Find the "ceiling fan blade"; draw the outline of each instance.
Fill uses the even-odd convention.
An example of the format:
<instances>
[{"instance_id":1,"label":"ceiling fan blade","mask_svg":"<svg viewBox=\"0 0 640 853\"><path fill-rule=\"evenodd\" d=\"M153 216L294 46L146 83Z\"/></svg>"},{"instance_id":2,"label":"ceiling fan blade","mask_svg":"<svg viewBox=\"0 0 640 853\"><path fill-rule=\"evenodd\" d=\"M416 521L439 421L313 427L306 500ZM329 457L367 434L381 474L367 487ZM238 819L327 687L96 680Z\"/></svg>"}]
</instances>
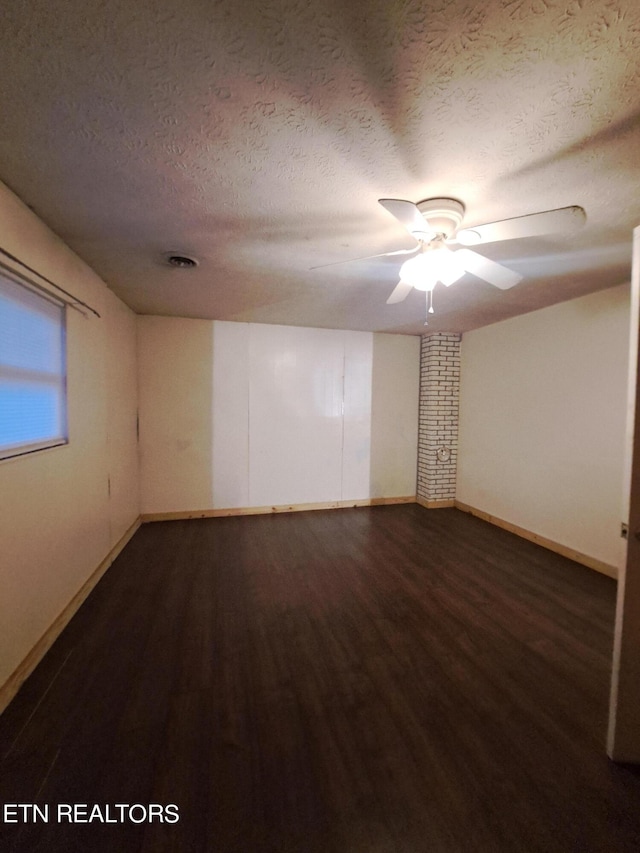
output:
<instances>
[{"instance_id":1,"label":"ceiling fan blade","mask_svg":"<svg viewBox=\"0 0 640 853\"><path fill-rule=\"evenodd\" d=\"M585 210L577 205L562 208L477 226L459 231L454 239L462 245L472 245L526 237L531 237L557 233L570 233L577 230L583 226L586 220Z\"/></svg>"},{"instance_id":2,"label":"ceiling fan blade","mask_svg":"<svg viewBox=\"0 0 640 853\"><path fill-rule=\"evenodd\" d=\"M413 254L420 249L420 244L414 248L410 249L406 249L366 256L328 263L311 267L310 270L315 270L331 266L378 258L392 256Z\"/></svg>"},{"instance_id":3,"label":"ceiling fan blade","mask_svg":"<svg viewBox=\"0 0 640 853\"><path fill-rule=\"evenodd\" d=\"M501 289L508 289L516 285L522 280L523 276L469 249L460 249L455 252L456 259L460 261L465 270Z\"/></svg>"},{"instance_id":4,"label":"ceiling fan blade","mask_svg":"<svg viewBox=\"0 0 640 853\"><path fill-rule=\"evenodd\" d=\"M416 233L430 237L436 237L435 232L431 229L415 204L409 201L396 199L378 199L379 203L400 222L407 231L412 235Z\"/></svg>"},{"instance_id":5,"label":"ceiling fan blade","mask_svg":"<svg viewBox=\"0 0 640 853\"><path fill-rule=\"evenodd\" d=\"M401 302L405 299L414 286L406 281L400 280L387 300L387 304L393 304Z\"/></svg>"}]
</instances>

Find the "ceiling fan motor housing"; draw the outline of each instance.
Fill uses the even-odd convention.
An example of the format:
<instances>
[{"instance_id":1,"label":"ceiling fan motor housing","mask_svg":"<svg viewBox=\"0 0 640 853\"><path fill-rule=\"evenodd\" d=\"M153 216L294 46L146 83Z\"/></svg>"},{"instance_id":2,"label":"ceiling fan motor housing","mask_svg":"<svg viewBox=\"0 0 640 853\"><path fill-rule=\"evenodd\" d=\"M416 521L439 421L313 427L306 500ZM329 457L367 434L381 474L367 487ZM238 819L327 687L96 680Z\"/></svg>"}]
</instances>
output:
<instances>
[{"instance_id":1,"label":"ceiling fan motor housing","mask_svg":"<svg viewBox=\"0 0 640 853\"><path fill-rule=\"evenodd\" d=\"M417 207L431 229L438 234L443 234L447 239L455 233L462 221L465 209L463 204L455 199L445 198L435 198L421 201L417 203Z\"/></svg>"}]
</instances>

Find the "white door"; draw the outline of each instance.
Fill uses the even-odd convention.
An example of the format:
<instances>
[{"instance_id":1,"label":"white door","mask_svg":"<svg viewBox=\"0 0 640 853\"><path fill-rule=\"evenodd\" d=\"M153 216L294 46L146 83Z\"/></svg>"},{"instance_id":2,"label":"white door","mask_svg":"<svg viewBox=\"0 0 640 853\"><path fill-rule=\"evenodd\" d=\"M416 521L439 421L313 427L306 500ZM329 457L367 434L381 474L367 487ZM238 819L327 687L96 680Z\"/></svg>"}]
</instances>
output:
<instances>
[{"instance_id":1,"label":"white door","mask_svg":"<svg viewBox=\"0 0 640 853\"><path fill-rule=\"evenodd\" d=\"M640 764L640 394L638 390L639 369L640 275L640 226L634 230L631 292L629 380L624 491L623 496L623 522L628 524L628 539L622 541L622 555L619 572L607 752L613 760Z\"/></svg>"}]
</instances>

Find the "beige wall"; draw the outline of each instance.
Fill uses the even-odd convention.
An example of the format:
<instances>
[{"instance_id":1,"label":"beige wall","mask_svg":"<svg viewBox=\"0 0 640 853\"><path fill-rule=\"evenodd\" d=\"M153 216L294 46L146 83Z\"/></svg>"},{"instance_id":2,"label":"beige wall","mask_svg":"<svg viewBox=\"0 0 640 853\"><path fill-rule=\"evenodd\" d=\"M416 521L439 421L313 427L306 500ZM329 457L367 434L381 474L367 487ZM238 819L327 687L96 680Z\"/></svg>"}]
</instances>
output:
<instances>
[{"instance_id":1,"label":"beige wall","mask_svg":"<svg viewBox=\"0 0 640 853\"><path fill-rule=\"evenodd\" d=\"M140 441L141 507L142 513L176 511L212 506L212 447L213 325L211 321L174 318L139 316L137 320Z\"/></svg>"},{"instance_id":2,"label":"beige wall","mask_svg":"<svg viewBox=\"0 0 640 853\"><path fill-rule=\"evenodd\" d=\"M474 507L609 565L619 565L628 351L629 289L623 285L464 334L462 341L457 499Z\"/></svg>"},{"instance_id":3,"label":"beige wall","mask_svg":"<svg viewBox=\"0 0 640 853\"><path fill-rule=\"evenodd\" d=\"M371 405L371 496L375 498L398 497L415 493L417 462L420 356L420 337L388 334L373 334L372 400Z\"/></svg>"},{"instance_id":4,"label":"beige wall","mask_svg":"<svg viewBox=\"0 0 640 853\"><path fill-rule=\"evenodd\" d=\"M154 317L138 317L142 492L142 513L194 512L226 508L364 500L374 497L401 497L415 494L419 365L419 339L405 336Z\"/></svg>"},{"instance_id":5,"label":"beige wall","mask_svg":"<svg viewBox=\"0 0 640 853\"><path fill-rule=\"evenodd\" d=\"M0 683L1 687L104 558L139 516L136 436L135 316L105 287L104 283L4 186L0 184L0 245L98 310L102 319L67 309L68 408L70 441L68 445L0 462L0 492L3 501L0 522L1 561L0 566Z\"/></svg>"}]
</instances>

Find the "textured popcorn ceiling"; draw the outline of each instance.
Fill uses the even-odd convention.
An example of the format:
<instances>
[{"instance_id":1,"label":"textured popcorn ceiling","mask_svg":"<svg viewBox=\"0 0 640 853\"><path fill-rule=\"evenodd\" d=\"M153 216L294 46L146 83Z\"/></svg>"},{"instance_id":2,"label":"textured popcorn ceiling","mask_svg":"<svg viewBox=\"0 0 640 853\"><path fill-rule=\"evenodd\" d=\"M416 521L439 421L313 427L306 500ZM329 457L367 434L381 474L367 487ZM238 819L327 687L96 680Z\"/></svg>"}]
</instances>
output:
<instances>
[{"instance_id":1,"label":"textured popcorn ceiling","mask_svg":"<svg viewBox=\"0 0 640 853\"><path fill-rule=\"evenodd\" d=\"M377 202L379 196L417 200L450 195L466 204L465 226L576 204L585 207L589 223L579 235L518 240L479 249L524 274L524 282L505 293L470 275L448 290L438 285L430 330L464 330L629 280L631 228L640 223L640 4L635 0L498 0L474 3L461 0L369 0L363 2L324 0L218 0L101 0L4 0L0 44L0 175L136 312L353 329L423 333L424 295L413 291L403 304L384 304L397 281L398 259L388 258L310 271L311 266L411 246L411 238ZM165 251L190 252L201 260L196 271L172 270L159 263Z\"/></svg>"}]
</instances>

